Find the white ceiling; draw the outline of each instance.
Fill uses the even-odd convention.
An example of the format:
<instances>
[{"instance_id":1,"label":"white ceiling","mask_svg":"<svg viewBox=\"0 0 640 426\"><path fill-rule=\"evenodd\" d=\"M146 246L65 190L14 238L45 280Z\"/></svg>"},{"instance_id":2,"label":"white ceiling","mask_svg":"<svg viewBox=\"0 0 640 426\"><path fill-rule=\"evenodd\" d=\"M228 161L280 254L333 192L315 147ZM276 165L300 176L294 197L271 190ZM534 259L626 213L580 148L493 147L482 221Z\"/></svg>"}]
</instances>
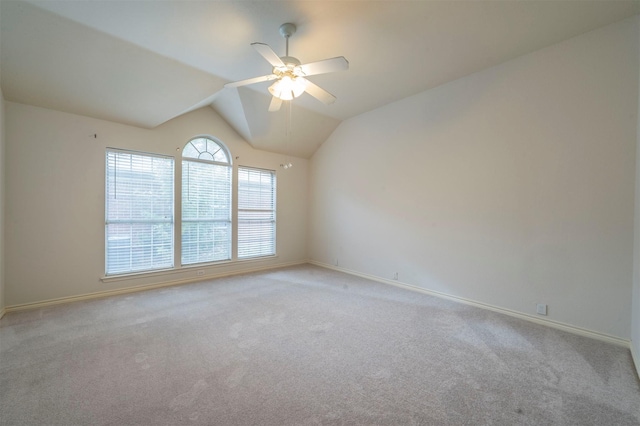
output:
<instances>
[{"instance_id":1,"label":"white ceiling","mask_svg":"<svg viewBox=\"0 0 640 426\"><path fill-rule=\"evenodd\" d=\"M342 120L616 21L640 12L639 1L192 1L110 1L0 0L0 85L7 100L151 128L191 110L210 105L255 148L309 157ZM271 73L271 67L249 44L256 41L269 44L279 55L284 55L285 44L277 29L283 22L294 22L299 30L290 40L290 54L305 63L342 55L350 61L350 70L308 78L338 97L338 101L328 106L305 94L293 101L293 142L287 147L283 144L286 110L268 114L268 82L237 89L223 89L223 83Z\"/></svg>"}]
</instances>

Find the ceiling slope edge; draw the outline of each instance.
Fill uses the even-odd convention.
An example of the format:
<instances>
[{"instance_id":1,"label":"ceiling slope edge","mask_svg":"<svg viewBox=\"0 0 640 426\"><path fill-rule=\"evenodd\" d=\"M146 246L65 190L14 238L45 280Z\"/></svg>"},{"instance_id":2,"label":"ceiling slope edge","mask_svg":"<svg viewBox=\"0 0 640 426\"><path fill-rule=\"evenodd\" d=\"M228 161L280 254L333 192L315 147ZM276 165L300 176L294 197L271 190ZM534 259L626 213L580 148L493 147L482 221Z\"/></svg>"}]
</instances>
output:
<instances>
[{"instance_id":1,"label":"ceiling slope edge","mask_svg":"<svg viewBox=\"0 0 640 426\"><path fill-rule=\"evenodd\" d=\"M251 145L251 132L245 116L242 103L236 89L223 89L214 95L210 107L220 116L246 141Z\"/></svg>"},{"instance_id":2,"label":"ceiling slope edge","mask_svg":"<svg viewBox=\"0 0 640 426\"><path fill-rule=\"evenodd\" d=\"M179 115L201 100L203 95L219 91L227 80L199 70L175 60L141 48L131 43L23 2L2 2L2 47L0 59L2 63L2 89L5 100L147 128L153 128ZM106 86L110 87L108 91L102 89Z\"/></svg>"}]
</instances>

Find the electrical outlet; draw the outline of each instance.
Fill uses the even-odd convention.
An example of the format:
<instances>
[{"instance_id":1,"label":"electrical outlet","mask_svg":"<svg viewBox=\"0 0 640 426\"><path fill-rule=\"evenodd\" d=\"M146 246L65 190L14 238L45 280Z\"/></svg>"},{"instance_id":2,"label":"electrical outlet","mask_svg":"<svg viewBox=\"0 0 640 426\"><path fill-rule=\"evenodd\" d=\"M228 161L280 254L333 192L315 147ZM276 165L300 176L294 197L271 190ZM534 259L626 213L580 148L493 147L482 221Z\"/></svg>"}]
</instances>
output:
<instances>
[{"instance_id":1,"label":"electrical outlet","mask_svg":"<svg viewBox=\"0 0 640 426\"><path fill-rule=\"evenodd\" d=\"M198 270L197 272L197 276L203 276L204 274L204 270Z\"/></svg>"},{"instance_id":2,"label":"electrical outlet","mask_svg":"<svg viewBox=\"0 0 640 426\"><path fill-rule=\"evenodd\" d=\"M536 312L541 315L547 315L547 305L545 304L537 304Z\"/></svg>"}]
</instances>

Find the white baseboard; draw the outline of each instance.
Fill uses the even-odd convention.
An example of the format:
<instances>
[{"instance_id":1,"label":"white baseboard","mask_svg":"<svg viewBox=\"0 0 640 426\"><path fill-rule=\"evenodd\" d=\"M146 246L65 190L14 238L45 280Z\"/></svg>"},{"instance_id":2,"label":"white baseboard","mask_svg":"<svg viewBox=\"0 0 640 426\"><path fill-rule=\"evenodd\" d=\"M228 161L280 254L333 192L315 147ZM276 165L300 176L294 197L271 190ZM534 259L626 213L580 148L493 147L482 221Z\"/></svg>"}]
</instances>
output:
<instances>
[{"instance_id":1,"label":"white baseboard","mask_svg":"<svg viewBox=\"0 0 640 426\"><path fill-rule=\"evenodd\" d=\"M1 310L0 308L0 319L2 319L6 313L6 311L7 313L6 308L2 308Z\"/></svg>"},{"instance_id":2,"label":"white baseboard","mask_svg":"<svg viewBox=\"0 0 640 426\"><path fill-rule=\"evenodd\" d=\"M635 348L634 343L632 340L630 343L630 349L633 361L635 365L637 374L640 379L640 353L637 352Z\"/></svg>"},{"instance_id":3,"label":"white baseboard","mask_svg":"<svg viewBox=\"0 0 640 426\"><path fill-rule=\"evenodd\" d=\"M338 271L402 288L457 302L489 310L543 325L606 342L625 347L630 349L630 341L614 336L578 327L549 319L544 319L520 312L452 295L436 291L430 290L417 286L358 272L348 269L319 262L312 260L308 260L310 264ZM640 365L636 361L636 366Z\"/></svg>"},{"instance_id":4,"label":"white baseboard","mask_svg":"<svg viewBox=\"0 0 640 426\"><path fill-rule=\"evenodd\" d=\"M211 274L183 279L167 281L154 284L129 287L125 288L90 293L74 296L65 297L23 304L8 306L3 309L2 314L7 313L56 305L73 302L100 298L149 290L166 287L205 281L212 279L263 271L299 265L308 263L308 260L282 263L243 269L234 271Z\"/></svg>"}]
</instances>

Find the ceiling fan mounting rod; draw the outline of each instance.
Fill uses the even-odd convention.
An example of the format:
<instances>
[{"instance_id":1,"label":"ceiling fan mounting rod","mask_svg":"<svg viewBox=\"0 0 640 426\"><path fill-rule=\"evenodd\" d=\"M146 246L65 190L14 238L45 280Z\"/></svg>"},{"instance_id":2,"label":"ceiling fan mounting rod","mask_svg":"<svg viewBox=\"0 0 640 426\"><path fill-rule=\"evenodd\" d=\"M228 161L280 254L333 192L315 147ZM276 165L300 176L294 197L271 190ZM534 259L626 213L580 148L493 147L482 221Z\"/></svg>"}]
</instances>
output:
<instances>
[{"instance_id":1,"label":"ceiling fan mounting rod","mask_svg":"<svg viewBox=\"0 0 640 426\"><path fill-rule=\"evenodd\" d=\"M295 33L297 29L296 25L292 23L285 23L280 26L279 31L281 35L285 38L286 42L286 54L285 56L289 57L289 37Z\"/></svg>"}]
</instances>

